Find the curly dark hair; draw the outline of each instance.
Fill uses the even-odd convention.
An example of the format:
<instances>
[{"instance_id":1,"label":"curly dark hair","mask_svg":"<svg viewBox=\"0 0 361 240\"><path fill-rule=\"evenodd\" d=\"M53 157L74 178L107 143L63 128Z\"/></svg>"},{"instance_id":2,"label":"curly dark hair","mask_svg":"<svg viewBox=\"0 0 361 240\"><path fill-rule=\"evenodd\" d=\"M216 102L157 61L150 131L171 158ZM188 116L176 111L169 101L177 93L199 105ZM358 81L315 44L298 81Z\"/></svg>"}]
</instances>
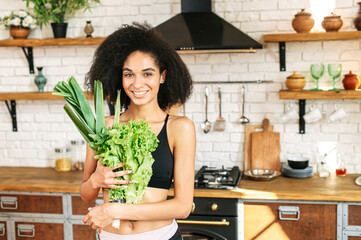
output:
<instances>
[{"instance_id":1,"label":"curly dark hair","mask_svg":"<svg viewBox=\"0 0 361 240\"><path fill-rule=\"evenodd\" d=\"M124 63L128 56L133 52L138 50L145 53L149 53L154 59L159 68L161 73L167 69L166 80L160 87L158 95L158 104L162 110L166 110L177 104L184 104L192 92L192 79L188 70L185 64L178 54L161 36L154 28L147 24L132 23L132 25L124 25L106 38L103 42L97 49L94 56L92 65L89 72L85 75L86 85L93 93L94 89L94 81L99 79L103 84L103 91L104 95L109 101L114 102L117 96L117 90L121 89L121 106L127 109L130 103L130 99L126 94L122 85L122 74Z\"/></svg>"}]
</instances>

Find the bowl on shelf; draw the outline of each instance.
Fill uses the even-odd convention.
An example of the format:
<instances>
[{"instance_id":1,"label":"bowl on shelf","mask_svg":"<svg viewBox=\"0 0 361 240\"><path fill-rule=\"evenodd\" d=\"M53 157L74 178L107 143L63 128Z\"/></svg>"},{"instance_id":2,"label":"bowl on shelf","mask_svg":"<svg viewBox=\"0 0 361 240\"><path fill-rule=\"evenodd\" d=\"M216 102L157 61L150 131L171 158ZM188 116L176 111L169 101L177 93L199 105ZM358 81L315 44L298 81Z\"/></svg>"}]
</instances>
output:
<instances>
[{"instance_id":1,"label":"bowl on shelf","mask_svg":"<svg viewBox=\"0 0 361 240\"><path fill-rule=\"evenodd\" d=\"M287 160L289 166L294 169L304 169L308 167L309 163L309 159L305 157L299 156L290 156L292 157L288 157Z\"/></svg>"}]
</instances>

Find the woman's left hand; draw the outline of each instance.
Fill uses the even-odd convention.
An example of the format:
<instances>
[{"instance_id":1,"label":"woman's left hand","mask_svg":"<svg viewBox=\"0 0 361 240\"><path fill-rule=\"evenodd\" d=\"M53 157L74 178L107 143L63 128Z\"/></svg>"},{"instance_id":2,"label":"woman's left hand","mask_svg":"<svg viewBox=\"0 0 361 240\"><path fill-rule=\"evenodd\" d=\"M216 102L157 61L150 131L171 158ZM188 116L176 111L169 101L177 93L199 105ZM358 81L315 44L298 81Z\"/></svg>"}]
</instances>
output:
<instances>
[{"instance_id":1,"label":"woman's left hand","mask_svg":"<svg viewBox=\"0 0 361 240\"><path fill-rule=\"evenodd\" d=\"M102 228L106 227L108 225L112 222L113 218L110 214L112 211L110 210L113 205L110 203L105 203L100 205L99 205L90 209L89 210L88 214L82 219L84 223L89 225L93 229L94 229L98 228L98 232L100 233Z\"/></svg>"}]
</instances>

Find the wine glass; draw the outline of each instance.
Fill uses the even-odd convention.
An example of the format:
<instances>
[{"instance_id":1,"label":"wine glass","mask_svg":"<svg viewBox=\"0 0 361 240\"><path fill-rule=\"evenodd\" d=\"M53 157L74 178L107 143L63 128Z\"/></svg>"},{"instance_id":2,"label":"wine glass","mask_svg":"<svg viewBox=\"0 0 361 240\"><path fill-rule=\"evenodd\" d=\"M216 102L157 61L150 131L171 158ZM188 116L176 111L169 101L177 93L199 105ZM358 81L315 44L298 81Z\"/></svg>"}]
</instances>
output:
<instances>
[{"instance_id":1,"label":"wine glass","mask_svg":"<svg viewBox=\"0 0 361 240\"><path fill-rule=\"evenodd\" d=\"M333 88L328 90L331 91L337 91L341 90L341 89L336 88L336 83L338 78L340 77L342 69L342 65L340 64L332 63L334 64L328 64L328 71L329 75L333 80Z\"/></svg>"},{"instance_id":2,"label":"wine glass","mask_svg":"<svg viewBox=\"0 0 361 240\"><path fill-rule=\"evenodd\" d=\"M324 64L320 63L321 64L311 64L310 71L312 76L315 80L316 87L312 89L309 90L313 91L320 91L318 82L321 77L323 76L324 70Z\"/></svg>"}]
</instances>

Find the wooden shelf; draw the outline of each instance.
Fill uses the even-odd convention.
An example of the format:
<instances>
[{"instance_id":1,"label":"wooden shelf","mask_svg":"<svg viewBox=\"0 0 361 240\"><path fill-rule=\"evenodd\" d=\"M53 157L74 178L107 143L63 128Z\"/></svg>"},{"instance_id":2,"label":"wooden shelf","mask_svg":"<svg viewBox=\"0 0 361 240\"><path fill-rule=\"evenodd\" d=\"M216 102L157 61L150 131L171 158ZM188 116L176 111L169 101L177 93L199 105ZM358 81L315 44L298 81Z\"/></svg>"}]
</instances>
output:
<instances>
[{"instance_id":1,"label":"wooden shelf","mask_svg":"<svg viewBox=\"0 0 361 240\"><path fill-rule=\"evenodd\" d=\"M0 40L0 47L25 47L44 46L57 46L78 45L98 45L102 43L105 39L106 38L55 38L57 39L54 38L50 39L24 39L4 40Z\"/></svg>"},{"instance_id":2,"label":"wooden shelf","mask_svg":"<svg viewBox=\"0 0 361 240\"><path fill-rule=\"evenodd\" d=\"M332 32L298 33L274 34L268 34L264 35L264 42L278 42L279 44L280 71L286 71L286 42L307 41L311 41L334 40L344 40L357 39L361 39L361 31L353 31L351 32Z\"/></svg>"},{"instance_id":3,"label":"wooden shelf","mask_svg":"<svg viewBox=\"0 0 361 240\"><path fill-rule=\"evenodd\" d=\"M54 95L53 96L51 92L18 92L14 93L8 92L10 93L0 93L0 100L47 100L63 100L64 98L60 96ZM93 95L91 93L85 92L84 93L87 99L93 99Z\"/></svg>"},{"instance_id":4,"label":"wooden shelf","mask_svg":"<svg viewBox=\"0 0 361 240\"><path fill-rule=\"evenodd\" d=\"M280 99L295 99L299 100L312 99L361 99L361 89L357 89L359 90L352 90L330 91L312 91L308 90L300 91L295 91L281 90L280 93Z\"/></svg>"},{"instance_id":5,"label":"wooden shelf","mask_svg":"<svg viewBox=\"0 0 361 240\"><path fill-rule=\"evenodd\" d=\"M297 33L275 34L268 34L264 35L264 42L285 42L306 41L312 41L333 40L340 40L357 39L361 39L361 31L353 31L349 32L329 32L301 33Z\"/></svg>"}]
</instances>

